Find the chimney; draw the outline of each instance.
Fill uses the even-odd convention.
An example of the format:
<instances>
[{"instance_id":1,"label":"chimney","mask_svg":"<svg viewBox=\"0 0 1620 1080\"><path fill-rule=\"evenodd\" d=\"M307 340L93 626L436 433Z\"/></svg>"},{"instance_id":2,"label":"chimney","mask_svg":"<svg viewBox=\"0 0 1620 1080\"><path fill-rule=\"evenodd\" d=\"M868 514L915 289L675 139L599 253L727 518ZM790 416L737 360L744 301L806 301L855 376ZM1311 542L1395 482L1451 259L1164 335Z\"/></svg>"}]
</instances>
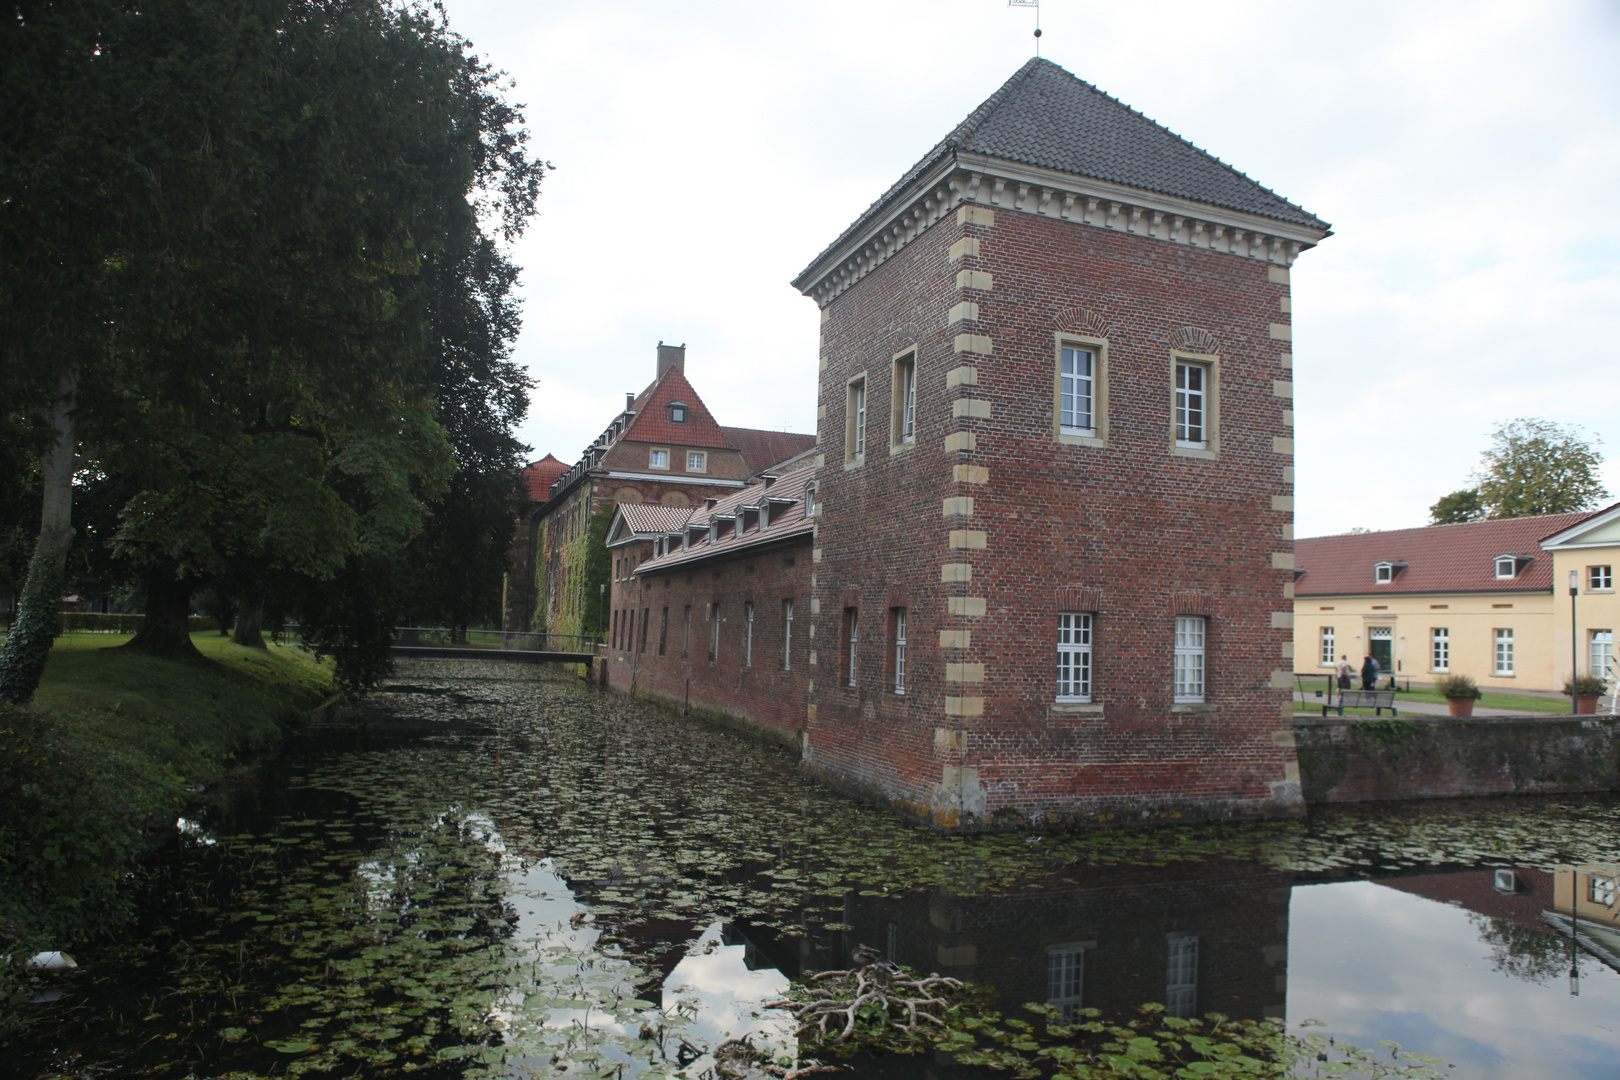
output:
<instances>
[{"instance_id":1,"label":"chimney","mask_svg":"<svg viewBox=\"0 0 1620 1080\"><path fill-rule=\"evenodd\" d=\"M685 347L684 343L678 346L666 345L660 340L657 347L657 360L655 378L661 377L668 368L673 367L684 376Z\"/></svg>"}]
</instances>

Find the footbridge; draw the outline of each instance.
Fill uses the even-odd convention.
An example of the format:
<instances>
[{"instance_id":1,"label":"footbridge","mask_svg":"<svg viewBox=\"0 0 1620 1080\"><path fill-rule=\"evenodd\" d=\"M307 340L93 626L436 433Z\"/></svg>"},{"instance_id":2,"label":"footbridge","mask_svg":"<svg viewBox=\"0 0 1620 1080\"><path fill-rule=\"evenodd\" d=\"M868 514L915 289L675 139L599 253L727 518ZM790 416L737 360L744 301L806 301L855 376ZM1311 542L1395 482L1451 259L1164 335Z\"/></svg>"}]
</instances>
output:
<instances>
[{"instance_id":1,"label":"footbridge","mask_svg":"<svg viewBox=\"0 0 1620 1080\"><path fill-rule=\"evenodd\" d=\"M571 663L590 664L595 657L595 647L599 640L596 636L487 630L469 630L459 633L448 628L428 627L401 627L392 648L393 655L400 658L433 659L470 659L526 663Z\"/></svg>"}]
</instances>

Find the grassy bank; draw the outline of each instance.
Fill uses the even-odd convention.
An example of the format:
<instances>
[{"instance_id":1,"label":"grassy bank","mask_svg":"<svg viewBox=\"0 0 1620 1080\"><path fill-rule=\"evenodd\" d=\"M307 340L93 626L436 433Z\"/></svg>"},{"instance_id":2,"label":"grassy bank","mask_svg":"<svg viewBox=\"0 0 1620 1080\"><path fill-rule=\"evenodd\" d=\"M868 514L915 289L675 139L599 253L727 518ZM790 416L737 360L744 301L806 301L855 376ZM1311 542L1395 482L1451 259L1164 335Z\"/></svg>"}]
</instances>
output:
<instances>
[{"instance_id":1,"label":"grassy bank","mask_svg":"<svg viewBox=\"0 0 1620 1080\"><path fill-rule=\"evenodd\" d=\"M26 956L42 949L60 949L116 925L127 915L129 898L121 883L154 838L171 827L189 786L215 779L245 758L278 742L286 727L320 703L332 690L329 667L296 648L247 649L210 634L195 637L205 662L155 659L115 649L127 636L90 635L59 638L32 707L0 706L0 956ZM21 985L1 974L0 995L15 995Z\"/></svg>"}]
</instances>

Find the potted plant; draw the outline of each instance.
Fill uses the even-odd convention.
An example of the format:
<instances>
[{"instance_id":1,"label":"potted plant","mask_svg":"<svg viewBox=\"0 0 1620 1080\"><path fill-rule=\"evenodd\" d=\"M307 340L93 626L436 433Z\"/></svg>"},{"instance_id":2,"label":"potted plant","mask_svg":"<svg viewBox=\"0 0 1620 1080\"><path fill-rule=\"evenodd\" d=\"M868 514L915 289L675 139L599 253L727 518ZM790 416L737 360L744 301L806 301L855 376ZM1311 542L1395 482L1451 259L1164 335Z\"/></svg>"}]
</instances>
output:
<instances>
[{"instance_id":1,"label":"potted plant","mask_svg":"<svg viewBox=\"0 0 1620 1080\"><path fill-rule=\"evenodd\" d=\"M1453 674L1440 676L1435 683L1435 688L1447 701L1449 713L1454 717L1471 717L1475 701L1483 695L1473 677L1465 674Z\"/></svg>"},{"instance_id":2,"label":"potted plant","mask_svg":"<svg viewBox=\"0 0 1620 1080\"><path fill-rule=\"evenodd\" d=\"M1608 688L1604 680L1589 674L1568 679L1564 682L1563 693L1567 696L1574 696L1576 703L1576 712L1580 714L1595 714L1598 698L1607 692Z\"/></svg>"}]
</instances>

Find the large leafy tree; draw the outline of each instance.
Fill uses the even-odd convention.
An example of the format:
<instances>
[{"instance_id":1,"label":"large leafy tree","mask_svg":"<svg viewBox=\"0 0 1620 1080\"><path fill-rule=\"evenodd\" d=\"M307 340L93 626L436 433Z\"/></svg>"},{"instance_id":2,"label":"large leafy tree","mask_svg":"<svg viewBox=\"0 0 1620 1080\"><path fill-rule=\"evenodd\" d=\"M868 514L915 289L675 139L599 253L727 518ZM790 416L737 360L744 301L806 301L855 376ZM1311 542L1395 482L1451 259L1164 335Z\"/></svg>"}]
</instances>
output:
<instances>
[{"instance_id":1,"label":"large leafy tree","mask_svg":"<svg viewBox=\"0 0 1620 1080\"><path fill-rule=\"evenodd\" d=\"M1563 426L1540 419L1520 418L1496 426L1490 448L1482 453L1482 468L1476 479L1480 502L1489 518L1511 518L1576 511L1596 507L1608 494L1598 475L1604 458L1597 448L1602 442L1596 435L1589 438L1575 425Z\"/></svg>"},{"instance_id":2,"label":"large leafy tree","mask_svg":"<svg viewBox=\"0 0 1620 1080\"><path fill-rule=\"evenodd\" d=\"M24 587L22 626L53 608L61 574L51 500L67 501L74 461L123 480L135 493L122 508L117 553L146 580L148 619L135 647L166 654L191 650L184 623L190 589L210 579L231 585L244 603L293 613L307 601L310 633L343 659L357 655L345 635L388 622L398 590L364 578L399 562L456 468L489 471L446 433L490 379L468 355L495 369L507 439L528 385L503 364L517 321L505 299L512 271L495 242L514 237L534 208L542 166L526 158L520 113L503 99L494 75L430 11L393 9L371 0L153 0L138 7L107 0L22 4L0 43L8 58L0 102L28 105L0 165L3 279L31 266L72 286L60 294L31 286L0 293L0 347L34 373L11 379L13 415L29 422L42 454L45 524L35 551L50 563ZM12 634L0 663L0 694L26 698L39 677L41 635ZM446 312L490 309L487 332L470 344ZM74 95L40 90L36 83L64 70L76 80ZM95 227L90 244L80 247L82 207ZM100 150L79 161L73 149L100 140ZM46 122L52 110L68 114L61 132Z\"/></svg>"}]
</instances>

